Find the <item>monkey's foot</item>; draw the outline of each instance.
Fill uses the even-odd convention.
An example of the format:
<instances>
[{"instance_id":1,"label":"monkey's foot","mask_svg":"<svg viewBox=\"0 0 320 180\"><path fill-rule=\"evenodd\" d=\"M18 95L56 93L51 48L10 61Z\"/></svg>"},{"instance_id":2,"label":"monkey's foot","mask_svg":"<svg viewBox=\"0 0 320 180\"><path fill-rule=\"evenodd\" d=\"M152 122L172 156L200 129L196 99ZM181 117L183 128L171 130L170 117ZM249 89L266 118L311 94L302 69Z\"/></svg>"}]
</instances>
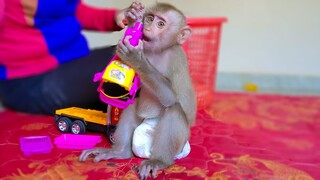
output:
<instances>
[{"instance_id":1,"label":"monkey's foot","mask_svg":"<svg viewBox=\"0 0 320 180\"><path fill-rule=\"evenodd\" d=\"M80 162L86 161L89 157L94 156L93 162L98 162L102 160L115 159L126 159L132 157L132 153L130 152L125 152L117 150L102 148L93 148L95 149L84 150L80 156L79 159Z\"/></svg>"},{"instance_id":2,"label":"monkey's foot","mask_svg":"<svg viewBox=\"0 0 320 180\"><path fill-rule=\"evenodd\" d=\"M143 161L139 167L139 175L140 179L146 179L148 176L150 172L152 176L154 178L158 177L157 176L158 169L159 170L163 169L170 166L159 160L153 159L149 159L151 160L147 160Z\"/></svg>"}]
</instances>

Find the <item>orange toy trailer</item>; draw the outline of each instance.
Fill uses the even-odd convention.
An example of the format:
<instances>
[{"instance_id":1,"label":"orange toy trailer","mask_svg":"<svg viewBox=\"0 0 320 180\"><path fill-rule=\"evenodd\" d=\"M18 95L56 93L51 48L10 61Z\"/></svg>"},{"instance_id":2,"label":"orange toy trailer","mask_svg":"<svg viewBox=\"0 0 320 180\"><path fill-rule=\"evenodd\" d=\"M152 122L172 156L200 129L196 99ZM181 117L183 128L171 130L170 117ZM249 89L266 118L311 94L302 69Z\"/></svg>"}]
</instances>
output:
<instances>
[{"instance_id":1,"label":"orange toy trailer","mask_svg":"<svg viewBox=\"0 0 320 180\"><path fill-rule=\"evenodd\" d=\"M107 113L101 111L89 109L85 109L76 107L72 107L56 110L55 115L55 122L57 126L60 131L65 133L70 132L74 134L84 134L88 130L92 131L99 132L106 134L110 142L114 143L113 135L115 131L119 118L121 111L119 108L108 106L108 110Z\"/></svg>"}]
</instances>

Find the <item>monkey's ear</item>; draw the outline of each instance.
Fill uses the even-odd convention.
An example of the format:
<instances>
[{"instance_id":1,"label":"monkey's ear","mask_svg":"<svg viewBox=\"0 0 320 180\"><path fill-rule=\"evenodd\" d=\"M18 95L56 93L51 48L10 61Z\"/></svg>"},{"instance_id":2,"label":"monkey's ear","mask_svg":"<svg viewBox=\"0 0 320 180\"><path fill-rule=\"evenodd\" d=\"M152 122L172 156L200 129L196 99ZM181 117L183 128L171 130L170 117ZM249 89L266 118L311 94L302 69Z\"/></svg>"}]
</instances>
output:
<instances>
[{"instance_id":1,"label":"monkey's ear","mask_svg":"<svg viewBox=\"0 0 320 180\"><path fill-rule=\"evenodd\" d=\"M188 40L192 32L191 28L188 26L186 26L182 28L178 36L177 42L181 45Z\"/></svg>"}]
</instances>

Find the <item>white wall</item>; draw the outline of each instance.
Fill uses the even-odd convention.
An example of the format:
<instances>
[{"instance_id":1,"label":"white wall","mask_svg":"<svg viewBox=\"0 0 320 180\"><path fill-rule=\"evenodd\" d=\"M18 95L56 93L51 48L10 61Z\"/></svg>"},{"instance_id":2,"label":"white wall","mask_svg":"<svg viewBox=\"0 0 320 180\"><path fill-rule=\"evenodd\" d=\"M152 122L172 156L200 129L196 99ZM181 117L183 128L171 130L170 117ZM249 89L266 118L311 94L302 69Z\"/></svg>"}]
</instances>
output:
<instances>
[{"instance_id":1,"label":"white wall","mask_svg":"<svg viewBox=\"0 0 320 180\"><path fill-rule=\"evenodd\" d=\"M318 0L248 0L199 0L195 1L179 0L157 0L160 2L170 2L185 12L186 16L223 16L228 18L228 22L223 27L218 72L237 73L272 74L287 75L310 76L320 77L320 1ZM122 37L121 33L110 34L112 35L85 33L89 38L90 47L95 47L107 44L115 44ZM101 6L122 8L131 4L132 0L113 1L99 0L85 0L91 4ZM152 4L155 0L142 0L142 2L148 5Z\"/></svg>"}]
</instances>

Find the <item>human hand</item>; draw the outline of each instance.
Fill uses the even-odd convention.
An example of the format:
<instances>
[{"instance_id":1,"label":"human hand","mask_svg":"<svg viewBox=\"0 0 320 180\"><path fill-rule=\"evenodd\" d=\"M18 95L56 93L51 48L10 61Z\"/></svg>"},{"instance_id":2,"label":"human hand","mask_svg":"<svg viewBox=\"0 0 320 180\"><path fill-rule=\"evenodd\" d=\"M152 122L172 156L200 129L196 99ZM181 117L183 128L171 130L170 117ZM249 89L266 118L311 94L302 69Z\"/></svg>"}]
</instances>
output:
<instances>
[{"instance_id":1,"label":"human hand","mask_svg":"<svg viewBox=\"0 0 320 180\"><path fill-rule=\"evenodd\" d=\"M144 6L141 2L135 1L129 6L130 7L118 11L115 17L116 24L122 28L126 27L124 26L126 25L130 25L128 26L132 27L136 21L142 21L143 16L144 12Z\"/></svg>"}]
</instances>

